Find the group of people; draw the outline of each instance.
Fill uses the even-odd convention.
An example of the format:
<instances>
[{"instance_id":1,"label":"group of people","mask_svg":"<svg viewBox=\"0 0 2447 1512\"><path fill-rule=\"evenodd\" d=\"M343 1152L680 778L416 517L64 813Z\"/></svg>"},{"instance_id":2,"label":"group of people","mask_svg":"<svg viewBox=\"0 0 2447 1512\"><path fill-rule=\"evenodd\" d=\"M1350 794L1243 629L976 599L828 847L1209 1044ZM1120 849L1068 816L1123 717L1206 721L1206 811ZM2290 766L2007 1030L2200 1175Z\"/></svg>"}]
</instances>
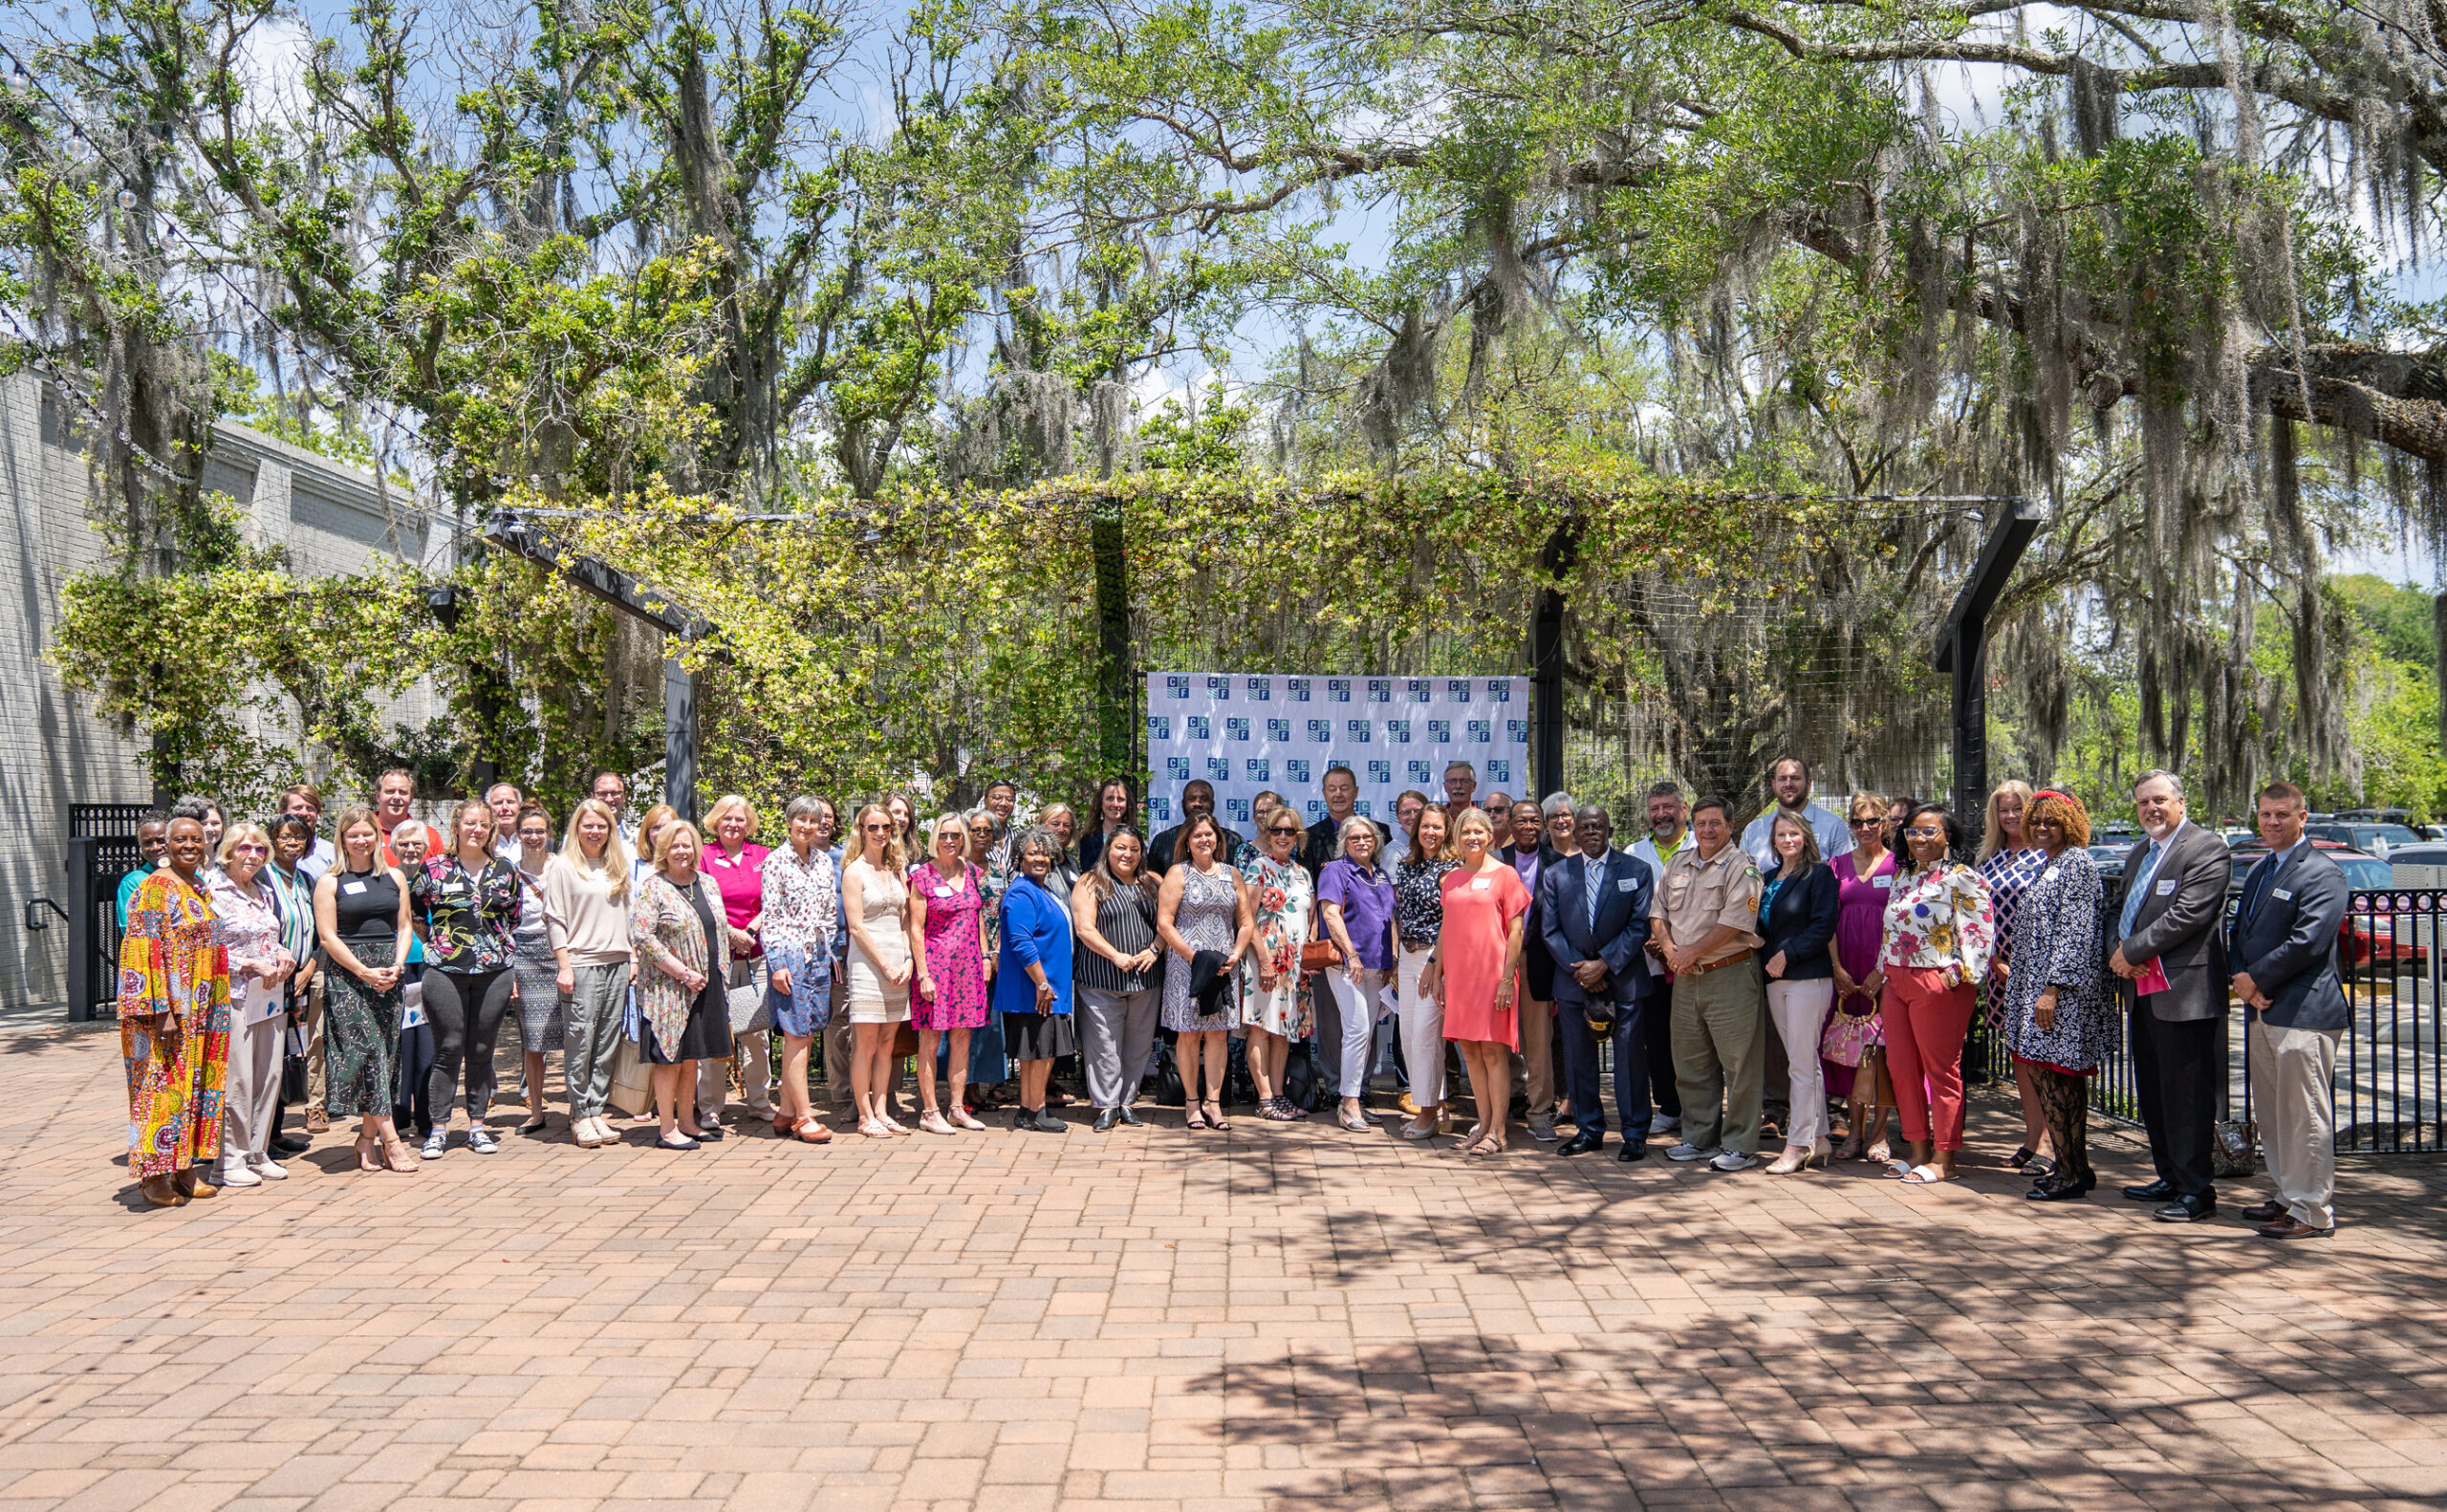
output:
<instances>
[{"instance_id":1,"label":"group of people","mask_svg":"<svg viewBox=\"0 0 2447 1512\"><path fill-rule=\"evenodd\" d=\"M282 1177L281 1047L308 1058L307 1134L354 1115L359 1167L408 1173L447 1152L456 1103L466 1112L466 1148L490 1154L495 1045L516 1008L529 1136L546 1133L545 1053L562 1048L572 1141L589 1149L618 1141L606 1106L616 1080L649 1087L659 1146L683 1152L719 1139L735 1060L747 1111L785 1139L830 1143L807 1073L821 1035L834 1118L872 1139L973 1132L1004 1083L1015 1130L1065 1134L1054 1068L1074 1062L1098 1132L1136 1124L1139 1088L1168 1035L1191 1131L1228 1129L1224 1087L1237 1038L1261 1121L1306 1118L1289 1087L1303 1047L1342 1129L1375 1130L1368 1079L1389 1052L1405 1083L1403 1138L1449 1134L1448 1052L1466 1078L1475 1118L1449 1149L1470 1157L1504 1154L1516 1100L1530 1138L1578 1156L1607 1144L1603 1069L1611 1051L1618 1161L1671 1134L1668 1158L1730 1173L1755 1165L1771 1116L1784 1139L1774 1175L1867 1156L1913 1186L1952 1180L1964 1141L1963 1049L1977 1013L2013 1057L2034 1201L2088 1195L2087 1091L2128 1027L2157 1179L2126 1191L2170 1221L2209 1217L2219 1026L2230 990L2251 1016L2253 1074L2279 1199L2250 1212L2272 1238L2310 1237L2333 1228L2327 1078L2345 1011L2332 956L2344 876L2302 838L2303 794L2280 782L2260 796L2269 851L2227 926L2225 842L2185 822L2180 780L2154 771L2133 792L2142 827L2119 916L2108 921L2081 800L2008 782L1992 796L1978 844L1943 806L1855 792L1843 818L1810 802L1808 766L1790 757L1773 768L1774 806L1736 836L1728 802L1653 786L1641 840L1619 851L1603 806L1479 795L1466 763L1447 770L1442 803L1405 791L1390 826L1357 811L1354 773L1329 769L1313 824L1280 794L1260 794L1247 838L1222 826L1207 784L1186 785L1181 824L1147 838L1129 782L1103 783L1086 819L1058 803L1019 823L1015 787L995 783L976 809L922 821L908 792L861 805L845 832L829 799L791 798L771 849L747 798L720 797L698 827L660 804L631 819L623 778L601 772L563 825L509 783L449 809L446 834L414 816L414 777L393 770L321 834L319 794L292 788L271 825L228 824L210 802L189 799L139 832L142 864L124 884L119 1011L131 1095L130 1165L146 1201L166 1206ZM899 1064L914 1057L920 1109L902 1122ZM1885 1137L1892 1106L1906 1152Z\"/></svg>"}]
</instances>

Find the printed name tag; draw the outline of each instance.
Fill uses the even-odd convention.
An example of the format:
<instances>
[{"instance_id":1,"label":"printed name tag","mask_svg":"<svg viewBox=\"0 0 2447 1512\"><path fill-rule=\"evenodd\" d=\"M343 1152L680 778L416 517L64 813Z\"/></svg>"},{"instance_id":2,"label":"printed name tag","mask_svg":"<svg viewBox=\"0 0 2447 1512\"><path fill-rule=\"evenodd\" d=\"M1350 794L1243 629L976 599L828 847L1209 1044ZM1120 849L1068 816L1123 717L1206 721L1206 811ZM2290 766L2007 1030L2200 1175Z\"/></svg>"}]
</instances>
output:
<instances>
[{"instance_id":1,"label":"printed name tag","mask_svg":"<svg viewBox=\"0 0 2447 1512\"><path fill-rule=\"evenodd\" d=\"M2157 896L2171 896L2176 892L2178 885L2178 879L2164 879L2156 882L2155 891Z\"/></svg>"},{"instance_id":2,"label":"printed name tag","mask_svg":"<svg viewBox=\"0 0 2447 1512\"><path fill-rule=\"evenodd\" d=\"M1630 878L1624 878L1617 881L1617 892L1623 894L1630 894L1635 889L1635 879Z\"/></svg>"},{"instance_id":3,"label":"printed name tag","mask_svg":"<svg viewBox=\"0 0 2447 1512\"><path fill-rule=\"evenodd\" d=\"M934 895L940 898L947 898L955 896L955 889L947 884L937 886L934 890Z\"/></svg>"},{"instance_id":4,"label":"printed name tag","mask_svg":"<svg viewBox=\"0 0 2447 1512\"><path fill-rule=\"evenodd\" d=\"M465 884L456 881L443 883L440 890L444 896L463 896L466 890Z\"/></svg>"},{"instance_id":5,"label":"printed name tag","mask_svg":"<svg viewBox=\"0 0 2447 1512\"><path fill-rule=\"evenodd\" d=\"M2275 899L2283 901L2292 901L2294 896L2291 891L2281 889L2273 889L2271 895Z\"/></svg>"},{"instance_id":6,"label":"printed name tag","mask_svg":"<svg viewBox=\"0 0 2447 1512\"><path fill-rule=\"evenodd\" d=\"M1473 892L1484 893L1490 889L1491 883L1486 877L1473 878L1470 885Z\"/></svg>"},{"instance_id":7,"label":"printed name tag","mask_svg":"<svg viewBox=\"0 0 2447 1512\"><path fill-rule=\"evenodd\" d=\"M1892 875L1875 876L1873 880L1873 886L1880 890L1892 890L1895 879Z\"/></svg>"},{"instance_id":8,"label":"printed name tag","mask_svg":"<svg viewBox=\"0 0 2447 1512\"><path fill-rule=\"evenodd\" d=\"M363 894L367 889L367 884L362 881L350 881L342 884L339 890L342 894L352 896Z\"/></svg>"}]
</instances>

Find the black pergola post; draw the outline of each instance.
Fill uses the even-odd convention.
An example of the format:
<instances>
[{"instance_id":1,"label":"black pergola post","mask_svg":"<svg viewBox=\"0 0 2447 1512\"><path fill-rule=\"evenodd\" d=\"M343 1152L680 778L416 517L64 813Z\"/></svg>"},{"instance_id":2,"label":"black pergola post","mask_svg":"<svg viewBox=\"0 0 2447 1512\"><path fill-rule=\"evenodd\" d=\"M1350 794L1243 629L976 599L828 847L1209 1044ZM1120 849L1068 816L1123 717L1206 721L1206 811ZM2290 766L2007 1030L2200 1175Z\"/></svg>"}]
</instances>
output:
<instances>
[{"instance_id":1,"label":"black pergola post","mask_svg":"<svg viewBox=\"0 0 2447 1512\"><path fill-rule=\"evenodd\" d=\"M1933 669L1953 675L1954 810L1968 828L1984 809L1988 789L1985 723L1985 620L2045 516L2040 503L2025 496L2004 500L2005 509L1994 523L1971 575L1960 591L1935 642Z\"/></svg>"},{"instance_id":2,"label":"black pergola post","mask_svg":"<svg viewBox=\"0 0 2447 1512\"><path fill-rule=\"evenodd\" d=\"M579 589L660 630L668 638L691 642L708 634L713 626L702 616L675 606L633 577L592 556L565 553L556 542L534 531L511 510L499 510L488 517L481 535L487 543L555 571ZM694 822L697 816L697 739L694 679L676 656L666 656L664 669L665 799L682 818Z\"/></svg>"},{"instance_id":3,"label":"black pergola post","mask_svg":"<svg viewBox=\"0 0 2447 1512\"><path fill-rule=\"evenodd\" d=\"M1533 760L1535 789L1523 795L1538 800L1564 788L1564 596L1552 586L1540 589L1533 612L1530 646ZM1571 522L1557 526L1541 551L1541 568L1550 578L1570 572L1576 559L1577 532Z\"/></svg>"}]
</instances>

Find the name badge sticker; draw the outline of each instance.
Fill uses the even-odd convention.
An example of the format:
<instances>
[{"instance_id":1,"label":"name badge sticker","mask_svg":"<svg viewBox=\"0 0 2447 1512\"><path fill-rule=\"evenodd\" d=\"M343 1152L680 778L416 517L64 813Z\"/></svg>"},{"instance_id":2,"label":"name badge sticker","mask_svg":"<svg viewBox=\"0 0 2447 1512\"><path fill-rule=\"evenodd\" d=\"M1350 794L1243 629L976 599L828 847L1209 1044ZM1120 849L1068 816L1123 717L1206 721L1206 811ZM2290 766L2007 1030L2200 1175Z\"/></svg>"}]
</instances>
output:
<instances>
[{"instance_id":1,"label":"name badge sticker","mask_svg":"<svg viewBox=\"0 0 2447 1512\"><path fill-rule=\"evenodd\" d=\"M934 890L935 896L940 898L947 898L955 896L956 890L948 884L940 884Z\"/></svg>"},{"instance_id":2,"label":"name badge sticker","mask_svg":"<svg viewBox=\"0 0 2447 1512\"><path fill-rule=\"evenodd\" d=\"M1635 888L1635 878L1622 878L1617 881L1617 891L1621 894L1631 894Z\"/></svg>"},{"instance_id":3,"label":"name badge sticker","mask_svg":"<svg viewBox=\"0 0 2447 1512\"><path fill-rule=\"evenodd\" d=\"M339 890L343 895L354 896L363 894L367 889L367 884L360 880L342 883Z\"/></svg>"},{"instance_id":4,"label":"name badge sticker","mask_svg":"<svg viewBox=\"0 0 2447 1512\"><path fill-rule=\"evenodd\" d=\"M1892 874L1872 878L1873 887L1880 890L1892 890L1895 879Z\"/></svg>"},{"instance_id":5,"label":"name badge sticker","mask_svg":"<svg viewBox=\"0 0 2447 1512\"><path fill-rule=\"evenodd\" d=\"M1470 885L1473 892L1483 893L1488 891L1491 886L1490 879L1483 877L1478 877L1473 879Z\"/></svg>"},{"instance_id":6,"label":"name badge sticker","mask_svg":"<svg viewBox=\"0 0 2447 1512\"><path fill-rule=\"evenodd\" d=\"M2294 896L2291 891L2281 889L2272 889L2271 895L2275 899L2283 901L2292 901Z\"/></svg>"},{"instance_id":7,"label":"name badge sticker","mask_svg":"<svg viewBox=\"0 0 2447 1512\"><path fill-rule=\"evenodd\" d=\"M2156 896L2173 896L2176 892L2178 885L2178 879L2159 879L2155 884L2155 891Z\"/></svg>"}]
</instances>

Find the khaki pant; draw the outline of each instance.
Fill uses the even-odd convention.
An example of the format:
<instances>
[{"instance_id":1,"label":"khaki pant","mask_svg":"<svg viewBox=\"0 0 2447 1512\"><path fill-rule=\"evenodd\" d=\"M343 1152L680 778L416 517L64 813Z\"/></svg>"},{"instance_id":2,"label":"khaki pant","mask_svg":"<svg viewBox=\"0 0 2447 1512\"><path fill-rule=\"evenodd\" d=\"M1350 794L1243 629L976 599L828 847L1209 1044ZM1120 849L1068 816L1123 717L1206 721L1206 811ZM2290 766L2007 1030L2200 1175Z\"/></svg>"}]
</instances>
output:
<instances>
[{"instance_id":1,"label":"khaki pant","mask_svg":"<svg viewBox=\"0 0 2447 1512\"><path fill-rule=\"evenodd\" d=\"M2332 1227L2335 1177L2332 1081L2339 1031L2275 1027L2254 1013L2249 1027L2249 1058L2254 1114L2263 1150L2278 1199L2297 1221L2317 1228Z\"/></svg>"},{"instance_id":2,"label":"khaki pant","mask_svg":"<svg viewBox=\"0 0 2447 1512\"><path fill-rule=\"evenodd\" d=\"M308 1112L325 1114L327 1103L327 1071L325 1043L325 968L318 968L309 985L305 1024L308 1088L306 1106Z\"/></svg>"},{"instance_id":3,"label":"khaki pant","mask_svg":"<svg viewBox=\"0 0 2447 1512\"><path fill-rule=\"evenodd\" d=\"M838 1001L842 990L836 985L834 1006L824 1032L824 1062L828 1095L835 1121L855 1118L855 1105L851 1069L856 1048L855 1028L849 1019L848 1009Z\"/></svg>"},{"instance_id":4,"label":"khaki pant","mask_svg":"<svg viewBox=\"0 0 2447 1512\"><path fill-rule=\"evenodd\" d=\"M1761 1122L1764 1061L1760 1031L1765 995L1756 967L1745 961L1677 979L1672 997L1672 1039L1683 1140L1703 1151L1720 1148L1746 1155L1756 1154Z\"/></svg>"},{"instance_id":5,"label":"khaki pant","mask_svg":"<svg viewBox=\"0 0 2447 1512\"><path fill-rule=\"evenodd\" d=\"M1519 1116L1526 1120L1552 1117L1556 1103L1554 1003L1523 997L1518 1000L1518 1034L1522 1047L1513 1058Z\"/></svg>"},{"instance_id":6,"label":"khaki pant","mask_svg":"<svg viewBox=\"0 0 2447 1512\"><path fill-rule=\"evenodd\" d=\"M248 1165L250 1157L269 1158L269 1142L273 1134L279 1093L283 1042L286 1036L285 1014L262 1020L255 1016L252 1003L237 992L232 994L222 1124L221 1165Z\"/></svg>"}]
</instances>

